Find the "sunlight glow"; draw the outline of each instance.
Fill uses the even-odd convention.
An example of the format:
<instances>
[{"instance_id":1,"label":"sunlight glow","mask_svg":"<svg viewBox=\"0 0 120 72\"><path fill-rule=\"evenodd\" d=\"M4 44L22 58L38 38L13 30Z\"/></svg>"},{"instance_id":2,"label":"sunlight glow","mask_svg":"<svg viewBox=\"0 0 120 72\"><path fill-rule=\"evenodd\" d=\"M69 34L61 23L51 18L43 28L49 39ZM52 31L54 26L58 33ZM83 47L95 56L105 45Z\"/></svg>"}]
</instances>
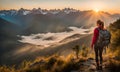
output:
<instances>
[{"instance_id":1,"label":"sunlight glow","mask_svg":"<svg viewBox=\"0 0 120 72\"><path fill-rule=\"evenodd\" d=\"M95 12L99 12L101 10L97 9L94 9Z\"/></svg>"}]
</instances>

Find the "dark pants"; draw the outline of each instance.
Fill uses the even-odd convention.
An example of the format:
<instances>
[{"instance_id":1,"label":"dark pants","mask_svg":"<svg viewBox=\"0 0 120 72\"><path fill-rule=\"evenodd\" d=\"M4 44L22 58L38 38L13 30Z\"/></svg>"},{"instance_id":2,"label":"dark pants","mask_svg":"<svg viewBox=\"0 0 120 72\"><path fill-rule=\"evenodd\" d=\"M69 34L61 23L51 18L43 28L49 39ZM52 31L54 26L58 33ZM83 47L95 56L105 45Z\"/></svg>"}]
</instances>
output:
<instances>
[{"instance_id":1,"label":"dark pants","mask_svg":"<svg viewBox=\"0 0 120 72\"><path fill-rule=\"evenodd\" d=\"M94 47L95 55L95 59L97 64L99 65L99 63L102 64L103 58L102 58L103 46L101 46L95 45Z\"/></svg>"}]
</instances>

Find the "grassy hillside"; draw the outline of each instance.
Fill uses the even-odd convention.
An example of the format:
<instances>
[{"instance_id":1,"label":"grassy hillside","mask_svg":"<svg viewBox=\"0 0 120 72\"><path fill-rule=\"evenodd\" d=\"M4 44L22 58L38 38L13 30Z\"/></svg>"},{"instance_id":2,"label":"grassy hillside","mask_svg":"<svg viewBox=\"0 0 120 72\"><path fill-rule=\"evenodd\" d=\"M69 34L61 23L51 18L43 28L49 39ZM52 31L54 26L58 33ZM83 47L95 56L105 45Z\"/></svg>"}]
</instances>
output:
<instances>
[{"instance_id":1,"label":"grassy hillside","mask_svg":"<svg viewBox=\"0 0 120 72\"><path fill-rule=\"evenodd\" d=\"M120 60L120 19L118 19L118 20L111 24L110 23L109 29L111 33L112 37L111 43L111 47L110 48L113 53L115 53L116 57Z\"/></svg>"}]
</instances>

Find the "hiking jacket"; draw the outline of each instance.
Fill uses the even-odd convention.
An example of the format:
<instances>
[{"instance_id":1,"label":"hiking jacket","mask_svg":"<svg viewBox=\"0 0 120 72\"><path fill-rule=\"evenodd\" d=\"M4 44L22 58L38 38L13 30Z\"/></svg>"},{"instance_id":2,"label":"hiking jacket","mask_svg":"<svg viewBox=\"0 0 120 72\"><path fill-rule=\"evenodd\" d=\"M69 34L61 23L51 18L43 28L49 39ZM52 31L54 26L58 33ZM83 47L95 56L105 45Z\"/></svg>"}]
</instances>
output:
<instances>
[{"instance_id":1,"label":"hiking jacket","mask_svg":"<svg viewBox=\"0 0 120 72\"><path fill-rule=\"evenodd\" d=\"M91 47L93 47L93 46L97 41L99 35L99 31L98 28L100 27L98 27L94 29L94 33L93 34Z\"/></svg>"}]
</instances>

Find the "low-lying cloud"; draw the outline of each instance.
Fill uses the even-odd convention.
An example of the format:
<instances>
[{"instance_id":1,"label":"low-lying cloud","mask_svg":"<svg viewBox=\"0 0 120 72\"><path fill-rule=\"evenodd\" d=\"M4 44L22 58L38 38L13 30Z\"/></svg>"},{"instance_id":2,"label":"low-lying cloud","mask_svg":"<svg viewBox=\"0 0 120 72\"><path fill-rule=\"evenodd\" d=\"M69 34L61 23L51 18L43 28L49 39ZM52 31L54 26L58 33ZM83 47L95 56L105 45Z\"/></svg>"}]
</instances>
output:
<instances>
[{"instance_id":1,"label":"low-lying cloud","mask_svg":"<svg viewBox=\"0 0 120 72\"><path fill-rule=\"evenodd\" d=\"M47 47L56 43L57 43L65 38L75 34L90 34L93 29L93 27L89 29L85 29L76 27L70 27L68 28L73 30L69 32L65 31L66 32L51 33L51 32L46 33L32 34L29 36L19 36L23 39L19 40L19 41L23 43L28 43L36 45L40 45L46 47Z\"/></svg>"}]
</instances>

